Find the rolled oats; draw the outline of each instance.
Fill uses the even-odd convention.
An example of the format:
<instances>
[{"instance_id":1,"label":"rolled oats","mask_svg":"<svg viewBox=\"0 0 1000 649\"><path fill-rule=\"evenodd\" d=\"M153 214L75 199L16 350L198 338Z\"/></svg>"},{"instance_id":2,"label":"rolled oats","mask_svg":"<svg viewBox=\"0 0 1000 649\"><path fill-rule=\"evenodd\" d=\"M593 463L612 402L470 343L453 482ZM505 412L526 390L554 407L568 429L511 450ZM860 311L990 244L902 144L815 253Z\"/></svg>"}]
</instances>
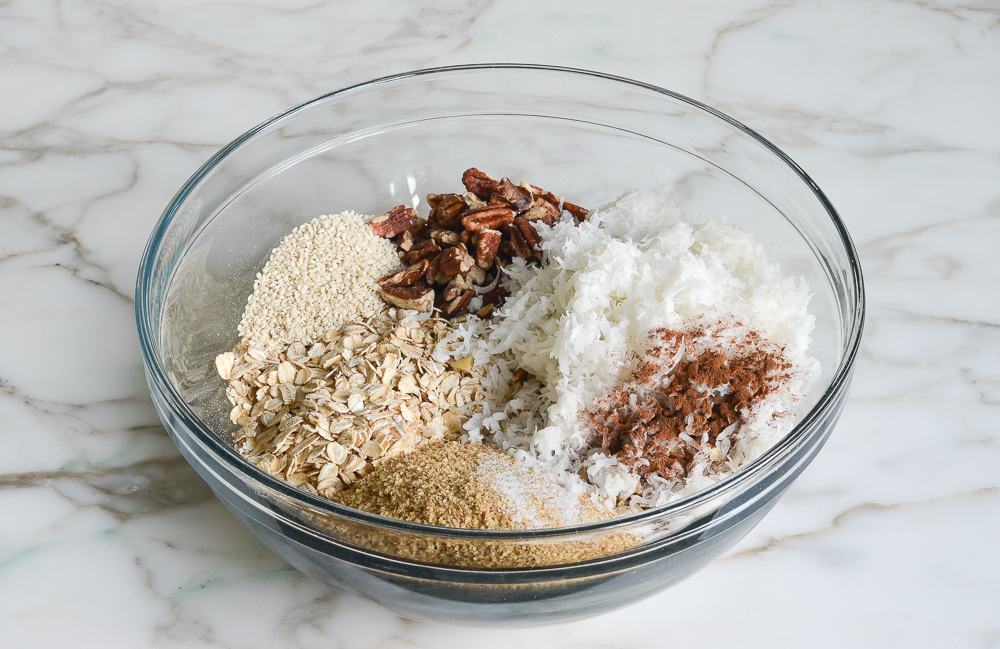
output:
<instances>
[{"instance_id":1,"label":"rolled oats","mask_svg":"<svg viewBox=\"0 0 1000 649\"><path fill-rule=\"evenodd\" d=\"M230 418L243 427L235 437L237 450L260 468L308 491L330 497L370 472L375 464L432 442L460 439L463 422L482 409L480 377L485 368L475 366L470 356L447 366L432 359L432 353L458 322L435 318L415 319L412 312L389 308L368 319L331 329L307 346L301 340L261 346L246 338L231 351L218 355L215 369L230 382L226 392L233 406Z\"/></svg>"}]
</instances>

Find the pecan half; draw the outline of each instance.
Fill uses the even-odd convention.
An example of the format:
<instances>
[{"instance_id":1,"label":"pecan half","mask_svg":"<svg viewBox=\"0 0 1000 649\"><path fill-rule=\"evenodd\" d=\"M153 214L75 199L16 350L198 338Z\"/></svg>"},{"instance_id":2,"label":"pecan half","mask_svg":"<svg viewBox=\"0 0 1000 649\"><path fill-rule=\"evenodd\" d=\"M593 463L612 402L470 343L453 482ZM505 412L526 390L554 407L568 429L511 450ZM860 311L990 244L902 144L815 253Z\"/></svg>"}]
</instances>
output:
<instances>
[{"instance_id":1,"label":"pecan half","mask_svg":"<svg viewBox=\"0 0 1000 649\"><path fill-rule=\"evenodd\" d=\"M501 206L486 206L488 207L467 210L464 214L462 220L462 224L466 229L474 232L486 229L498 229L502 226L510 223L513 221L515 214L514 210Z\"/></svg>"},{"instance_id":2,"label":"pecan half","mask_svg":"<svg viewBox=\"0 0 1000 649\"><path fill-rule=\"evenodd\" d=\"M431 211L428 218L431 222L438 224L442 228L448 230L456 229L460 226L461 220L460 215L467 207L465 200L456 194L433 195L428 194L428 203L432 195L438 197L437 205Z\"/></svg>"},{"instance_id":3,"label":"pecan half","mask_svg":"<svg viewBox=\"0 0 1000 649\"><path fill-rule=\"evenodd\" d=\"M398 205L386 213L373 220L369 225L372 232L377 236L385 238L392 238L403 232L408 230L419 223L419 218L415 210L404 205Z\"/></svg>"},{"instance_id":4,"label":"pecan half","mask_svg":"<svg viewBox=\"0 0 1000 649\"><path fill-rule=\"evenodd\" d=\"M467 273L473 266L475 261L468 253L464 245L460 245L448 249L443 252L435 260L437 263L437 270L442 274L451 277Z\"/></svg>"},{"instance_id":5,"label":"pecan half","mask_svg":"<svg viewBox=\"0 0 1000 649\"><path fill-rule=\"evenodd\" d=\"M506 177L501 179L499 186L500 192L504 199L516 208L519 212L527 209L532 203L532 197L529 192L515 185Z\"/></svg>"},{"instance_id":6,"label":"pecan half","mask_svg":"<svg viewBox=\"0 0 1000 649\"><path fill-rule=\"evenodd\" d=\"M499 189L499 182L478 169L473 167L465 171L462 177L462 181L468 191L470 191L483 201L489 200L490 196Z\"/></svg>"},{"instance_id":7,"label":"pecan half","mask_svg":"<svg viewBox=\"0 0 1000 649\"><path fill-rule=\"evenodd\" d=\"M379 280L380 286L384 289L390 287L410 287L416 285L421 279L427 271L429 264L428 260L424 259L418 263L411 266L407 269L384 277Z\"/></svg>"},{"instance_id":8,"label":"pecan half","mask_svg":"<svg viewBox=\"0 0 1000 649\"><path fill-rule=\"evenodd\" d=\"M498 230L492 229L484 229L475 234L473 240L475 244L477 266L485 271L492 266L501 242L502 235Z\"/></svg>"},{"instance_id":9,"label":"pecan half","mask_svg":"<svg viewBox=\"0 0 1000 649\"><path fill-rule=\"evenodd\" d=\"M424 259L433 258L441 252L441 247L431 240L413 244L408 253L407 261L411 264L417 263Z\"/></svg>"},{"instance_id":10,"label":"pecan half","mask_svg":"<svg viewBox=\"0 0 1000 649\"><path fill-rule=\"evenodd\" d=\"M390 286L381 289L382 296L388 302L402 308L425 312L429 311L433 308L435 295L433 289L428 287L400 287Z\"/></svg>"}]
</instances>

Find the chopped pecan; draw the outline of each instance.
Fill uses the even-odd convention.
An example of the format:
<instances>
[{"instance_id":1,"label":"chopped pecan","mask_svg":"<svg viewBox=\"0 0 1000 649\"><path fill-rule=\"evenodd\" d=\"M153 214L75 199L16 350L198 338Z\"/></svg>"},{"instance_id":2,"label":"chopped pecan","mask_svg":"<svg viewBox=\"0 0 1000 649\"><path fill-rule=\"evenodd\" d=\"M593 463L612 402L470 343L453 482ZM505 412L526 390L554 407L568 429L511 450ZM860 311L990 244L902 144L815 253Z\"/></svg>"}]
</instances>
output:
<instances>
[{"instance_id":1,"label":"chopped pecan","mask_svg":"<svg viewBox=\"0 0 1000 649\"><path fill-rule=\"evenodd\" d=\"M536 198L528 209L520 215L528 221L539 220L551 226L559 219L560 213L557 206L542 198Z\"/></svg>"},{"instance_id":2,"label":"chopped pecan","mask_svg":"<svg viewBox=\"0 0 1000 649\"><path fill-rule=\"evenodd\" d=\"M435 223L445 230L452 230L460 227L461 220L460 215L467 207L466 203L463 198L455 194L445 194L443 195L432 195L439 197L437 204L431 211L429 217L429 221ZM431 195L428 195L428 201L430 202Z\"/></svg>"},{"instance_id":3,"label":"chopped pecan","mask_svg":"<svg viewBox=\"0 0 1000 649\"><path fill-rule=\"evenodd\" d=\"M544 191L537 197L547 201L556 207L558 210L563 201L561 198L548 191Z\"/></svg>"},{"instance_id":4,"label":"chopped pecan","mask_svg":"<svg viewBox=\"0 0 1000 649\"><path fill-rule=\"evenodd\" d=\"M418 284L427 271L429 264L428 260L424 259L405 270L384 277L379 280L379 284L383 289L389 287L410 287Z\"/></svg>"},{"instance_id":5,"label":"chopped pecan","mask_svg":"<svg viewBox=\"0 0 1000 649\"><path fill-rule=\"evenodd\" d=\"M498 286L482 294L483 301L484 305L495 305L500 303L508 295L502 287Z\"/></svg>"},{"instance_id":6,"label":"chopped pecan","mask_svg":"<svg viewBox=\"0 0 1000 649\"><path fill-rule=\"evenodd\" d=\"M475 261L468 253L464 245L460 245L450 248L441 253L434 261L437 262L437 270L442 274L451 277L467 273L474 266Z\"/></svg>"},{"instance_id":7,"label":"chopped pecan","mask_svg":"<svg viewBox=\"0 0 1000 649\"><path fill-rule=\"evenodd\" d=\"M500 266L504 266L504 260L508 260L516 255L512 246L509 238L502 240L494 263Z\"/></svg>"},{"instance_id":8,"label":"chopped pecan","mask_svg":"<svg viewBox=\"0 0 1000 649\"><path fill-rule=\"evenodd\" d=\"M514 387L518 387L524 383L534 378L534 375L521 368L519 368L513 372L511 382Z\"/></svg>"},{"instance_id":9,"label":"chopped pecan","mask_svg":"<svg viewBox=\"0 0 1000 649\"><path fill-rule=\"evenodd\" d=\"M534 250L520 230L512 224L505 227L505 231L509 234L510 238L509 242L512 250L513 256L520 257L524 259L532 259L534 256Z\"/></svg>"},{"instance_id":10,"label":"chopped pecan","mask_svg":"<svg viewBox=\"0 0 1000 649\"><path fill-rule=\"evenodd\" d=\"M477 265L472 267L467 275L468 280L474 285L479 286L484 285L487 276L486 271Z\"/></svg>"},{"instance_id":11,"label":"chopped pecan","mask_svg":"<svg viewBox=\"0 0 1000 649\"><path fill-rule=\"evenodd\" d=\"M501 206L486 206L488 207L467 210L464 214L462 220L462 224L466 229L474 232L486 229L498 229L502 226L510 223L514 220L515 213L512 209Z\"/></svg>"},{"instance_id":12,"label":"chopped pecan","mask_svg":"<svg viewBox=\"0 0 1000 649\"><path fill-rule=\"evenodd\" d=\"M469 230L463 229L460 235L460 242L468 247L472 243L475 233Z\"/></svg>"},{"instance_id":13,"label":"chopped pecan","mask_svg":"<svg viewBox=\"0 0 1000 649\"><path fill-rule=\"evenodd\" d=\"M577 219L577 221L582 221L586 217L589 212L587 209L569 202L563 200L563 209L567 211Z\"/></svg>"},{"instance_id":14,"label":"chopped pecan","mask_svg":"<svg viewBox=\"0 0 1000 649\"><path fill-rule=\"evenodd\" d=\"M468 191L470 191L483 201L489 200L490 196L499 189L499 182L478 169L473 167L465 171L462 177L462 181Z\"/></svg>"},{"instance_id":15,"label":"chopped pecan","mask_svg":"<svg viewBox=\"0 0 1000 649\"><path fill-rule=\"evenodd\" d=\"M443 245L454 245L460 242L460 233L451 230L431 229L428 234L431 239Z\"/></svg>"},{"instance_id":16,"label":"chopped pecan","mask_svg":"<svg viewBox=\"0 0 1000 649\"><path fill-rule=\"evenodd\" d=\"M441 247L431 240L413 244L408 253L408 260L411 265L424 259L433 258L441 252Z\"/></svg>"},{"instance_id":17,"label":"chopped pecan","mask_svg":"<svg viewBox=\"0 0 1000 649\"><path fill-rule=\"evenodd\" d=\"M464 275L458 275L451 280L446 287L441 297L446 301L450 301L461 295L465 291L472 290L473 286Z\"/></svg>"},{"instance_id":18,"label":"chopped pecan","mask_svg":"<svg viewBox=\"0 0 1000 649\"><path fill-rule=\"evenodd\" d=\"M471 192L465 192L462 197L467 206L474 209L484 207L488 204L487 203L479 199L476 195Z\"/></svg>"},{"instance_id":19,"label":"chopped pecan","mask_svg":"<svg viewBox=\"0 0 1000 649\"><path fill-rule=\"evenodd\" d=\"M476 249L476 258L478 267L484 270L488 269L492 266L501 242L502 235L498 230L492 229L484 229L476 233L473 239Z\"/></svg>"},{"instance_id":20,"label":"chopped pecan","mask_svg":"<svg viewBox=\"0 0 1000 649\"><path fill-rule=\"evenodd\" d=\"M544 190L538 187L525 182L522 182L518 184L520 188L528 192L532 197L536 197L544 193Z\"/></svg>"},{"instance_id":21,"label":"chopped pecan","mask_svg":"<svg viewBox=\"0 0 1000 649\"><path fill-rule=\"evenodd\" d=\"M408 230L419 223L419 218L415 210L404 205L398 205L386 213L373 220L369 225L372 232L377 236L385 238L392 238L403 232Z\"/></svg>"},{"instance_id":22,"label":"chopped pecan","mask_svg":"<svg viewBox=\"0 0 1000 649\"><path fill-rule=\"evenodd\" d=\"M537 231L530 221L520 217L514 218L514 220L512 225L518 229L530 247L534 250L538 251L538 244L542 241Z\"/></svg>"},{"instance_id":23,"label":"chopped pecan","mask_svg":"<svg viewBox=\"0 0 1000 649\"><path fill-rule=\"evenodd\" d=\"M389 286L381 289L382 295L386 301L399 307L424 312L430 311L433 307L435 294L433 289L428 287L405 287Z\"/></svg>"},{"instance_id":24,"label":"chopped pecan","mask_svg":"<svg viewBox=\"0 0 1000 649\"><path fill-rule=\"evenodd\" d=\"M405 252L410 250L412 248L414 241L413 233L408 230L400 234L396 242L399 249Z\"/></svg>"},{"instance_id":25,"label":"chopped pecan","mask_svg":"<svg viewBox=\"0 0 1000 649\"><path fill-rule=\"evenodd\" d=\"M503 177L499 184L499 193L505 200L516 208L519 212L527 209L532 203L532 197L529 192L515 185L506 177Z\"/></svg>"},{"instance_id":26,"label":"chopped pecan","mask_svg":"<svg viewBox=\"0 0 1000 649\"><path fill-rule=\"evenodd\" d=\"M445 274L441 272L441 265L445 256L450 248L449 248L429 261L429 266L425 275L426 281L430 284L446 284L451 280L451 276Z\"/></svg>"},{"instance_id":27,"label":"chopped pecan","mask_svg":"<svg viewBox=\"0 0 1000 649\"><path fill-rule=\"evenodd\" d=\"M442 307L442 313L447 317L452 317L458 314L468 306L475 294L474 290L467 290L460 295L449 302Z\"/></svg>"}]
</instances>

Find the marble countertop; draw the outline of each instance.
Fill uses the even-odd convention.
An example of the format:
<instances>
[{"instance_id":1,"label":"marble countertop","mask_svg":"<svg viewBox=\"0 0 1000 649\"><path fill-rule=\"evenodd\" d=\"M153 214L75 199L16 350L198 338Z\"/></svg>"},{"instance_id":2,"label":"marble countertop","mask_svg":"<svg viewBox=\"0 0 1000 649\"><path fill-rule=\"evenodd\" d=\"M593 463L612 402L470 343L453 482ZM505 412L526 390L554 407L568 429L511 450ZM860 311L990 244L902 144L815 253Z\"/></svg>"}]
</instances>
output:
<instances>
[{"instance_id":1,"label":"marble countertop","mask_svg":"<svg viewBox=\"0 0 1000 649\"><path fill-rule=\"evenodd\" d=\"M0 457L0 645L14 647L495 647L513 646L592 647L1000 647L1000 430L1000 82L1000 4L993 2L812 1L548 2L503 1L253 2L14 0L0 4L0 434L6 451ZM150 230L174 192L219 147L269 116L316 95L374 77L431 66L496 61L543 63L600 70L668 88L720 109L771 139L811 174L840 211L858 246L867 281L870 315L849 401L830 443L762 523L725 557L671 590L618 612L566 625L509 631L456 628L407 621L371 604L329 591L276 558L230 516L176 452L152 408L141 366L132 302L137 264Z\"/></svg>"}]
</instances>

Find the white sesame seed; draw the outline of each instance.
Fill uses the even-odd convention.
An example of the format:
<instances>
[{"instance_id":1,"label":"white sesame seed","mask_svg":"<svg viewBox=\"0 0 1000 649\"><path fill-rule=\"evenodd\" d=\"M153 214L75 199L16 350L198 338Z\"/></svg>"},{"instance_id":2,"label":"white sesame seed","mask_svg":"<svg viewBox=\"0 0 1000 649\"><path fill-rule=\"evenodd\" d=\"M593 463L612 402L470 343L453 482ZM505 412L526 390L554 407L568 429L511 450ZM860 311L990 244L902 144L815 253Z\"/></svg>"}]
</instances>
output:
<instances>
[{"instance_id":1,"label":"white sesame seed","mask_svg":"<svg viewBox=\"0 0 1000 649\"><path fill-rule=\"evenodd\" d=\"M240 335L261 346L280 339L297 340L310 344L320 339L325 332L357 319L371 316L384 309L384 303L378 292L378 279L402 267L393 242L373 234L367 224L373 217L365 217L350 211L334 215L322 215L292 230L271 253L267 263L258 275L238 329Z\"/></svg>"}]
</instances>

